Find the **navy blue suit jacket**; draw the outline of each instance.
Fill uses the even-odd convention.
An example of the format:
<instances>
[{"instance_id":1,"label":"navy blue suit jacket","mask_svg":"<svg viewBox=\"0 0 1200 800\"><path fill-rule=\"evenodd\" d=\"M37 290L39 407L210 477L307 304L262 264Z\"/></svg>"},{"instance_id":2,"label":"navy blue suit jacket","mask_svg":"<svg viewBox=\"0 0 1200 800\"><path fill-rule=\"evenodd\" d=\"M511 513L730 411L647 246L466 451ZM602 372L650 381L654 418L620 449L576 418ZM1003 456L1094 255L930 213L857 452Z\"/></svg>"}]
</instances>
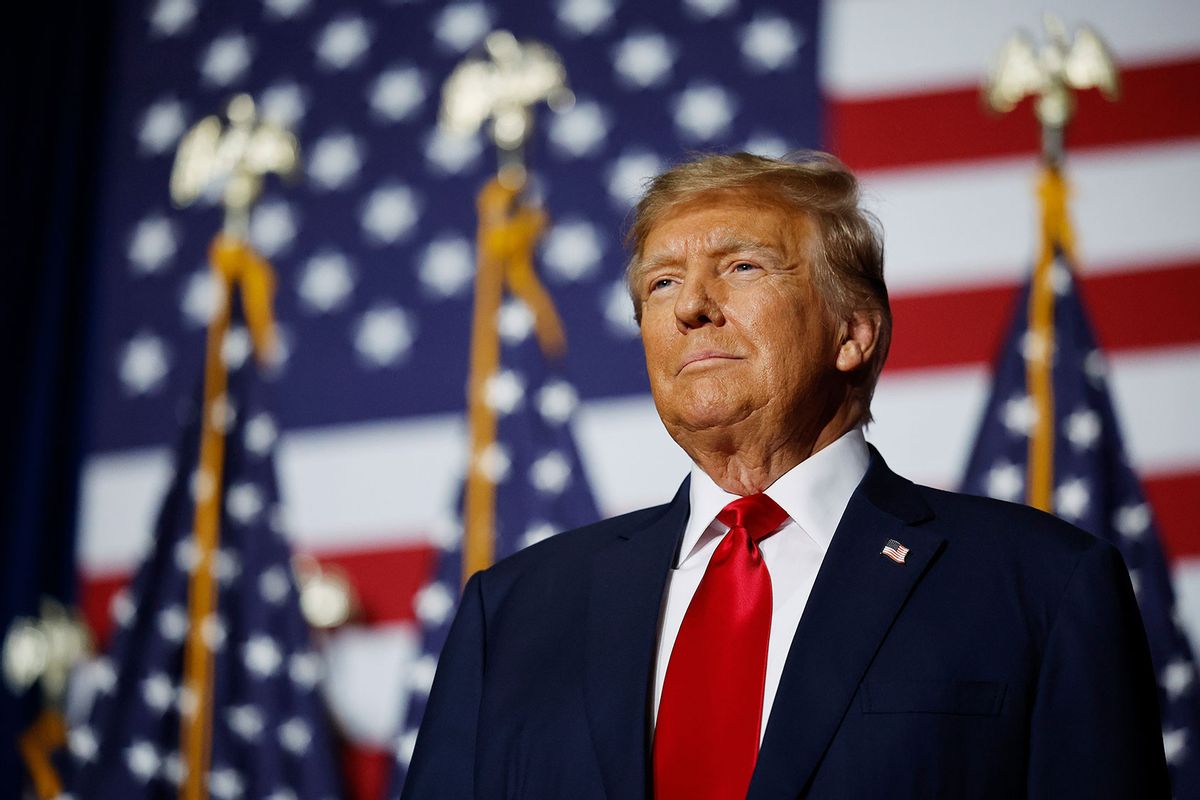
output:
<instances>
[{"instance_id":1,"label":"navy blue suit jacket","mask_svg":"<svg viewBox=\"0 0 1200 800\"><path fill-rule=\"evenodd\" d=\"M840 522L796 630L747 796L755 800L807 798L1168 798L1154 678L1145 636L1123 560L1112 546L1046 514L1015 505L918 487L890 471L874 450L870 467ZM652 678L662 595L689 512L686 482L672 502L558 535L507 559L470 579L441 660L405 786L403 798L550 798L630 800L651 797ZM911 548L902 566L879 554L889 538Z\"/></svg>"}]
</instances>

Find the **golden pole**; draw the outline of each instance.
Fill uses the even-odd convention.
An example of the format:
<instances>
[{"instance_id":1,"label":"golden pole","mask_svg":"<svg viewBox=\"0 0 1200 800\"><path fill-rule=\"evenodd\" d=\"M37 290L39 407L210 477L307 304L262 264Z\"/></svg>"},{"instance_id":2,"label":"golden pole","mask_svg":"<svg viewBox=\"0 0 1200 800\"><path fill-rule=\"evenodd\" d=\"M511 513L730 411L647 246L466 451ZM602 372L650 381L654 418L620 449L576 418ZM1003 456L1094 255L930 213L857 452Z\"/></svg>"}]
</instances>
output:
<instances>
[{"instance_id":1,"label":"golden pole","mask_svg":"<svg viewBox=\"0 0 1200 800\"><path fill-rule=\"evenodd\" d=\"M487 383L496 372L499 361L498 313L503 296L505 233L509 207L515 195L493 178L480 192L477 201L479 220L477 239L477 265L472 330L468 399L469 456L464 506L463 583L475 572L491 565L494 559L495 484L487 469L488 450L495 443L497 422L495 411L487 401Z\"/></svg>"},{"instance_id":2,"label":"golden pole","mask_svg":"<svg viewBox=\"0 0 1200 800\"><path fill-rule=\"evenodd\" d=\"M497 29L484 38L485 56L464 59L443 82L440 124L445 130L462 135L473 135L484 125L498 149L501 165L496 176L483 187L478 196L477 266L468 386L468 462L463 514L463 584L477 571L489 567L495 559L495 459L503 457L496 452L497 412L487 403L487 387L499 367L498 315L506 287L524 302L534 316L534 326L540 344L546 354L560 354L564 348L561 324L548 294L538 281L533 265L534 247L546 225L545 215L519 200L526 178L521 152L533 126L532 106L545 99L553 108L565 108L573 102L561 61L552 49L534 41L519 42L511 33Z\"/></svg>"},{"instance_id":3,"label":"golden pole","mask_svg":"<svg viewBox=\"0 0 1200 800\"><path fill-rule=\"evenodd\" d=\"M495 561L495 481L489 466L490 449L495 445L497 425L496 412L487 401L488 382L498 371L500 350L498 314L506 288L527 305L534 317L534 330L544 354L559 357L565 350L565 335L550 296L538 279L532 262L535 246L548 221L543 213L520 202L519 189L497 177L488 182L480 192L477 201L479 216L477 268L468 390L468 421L469 459L464 503L463 584L477 571L488 567Z\"/></svg>"},{"instance_id":4,"label":"golden pole","mask_svg":"<svg viewBox=\"0 0 1200 800\"><path fill-rule=\"evenodd\" d=\"M183 688L190 701L181 709L181 750L187 770L179 795L185 800L207 800L206 777L211 757L212 681L212 652L203 638L203 624L217 608L217 594L212 567L219 544L226 428L228 421L225 410L229 374L221 351L229 328L234 288L240 289L246 319L259 361L266 361L275 342L271 304L275 282L270 264L256 255L242 239L219 233L210 249L210 264L219 286L220 304L207 330L199 465L192 484L195 506L193 539L198 557L189 579L188 602L189 629L185 643Z\"/></svg>"}]
</instances>

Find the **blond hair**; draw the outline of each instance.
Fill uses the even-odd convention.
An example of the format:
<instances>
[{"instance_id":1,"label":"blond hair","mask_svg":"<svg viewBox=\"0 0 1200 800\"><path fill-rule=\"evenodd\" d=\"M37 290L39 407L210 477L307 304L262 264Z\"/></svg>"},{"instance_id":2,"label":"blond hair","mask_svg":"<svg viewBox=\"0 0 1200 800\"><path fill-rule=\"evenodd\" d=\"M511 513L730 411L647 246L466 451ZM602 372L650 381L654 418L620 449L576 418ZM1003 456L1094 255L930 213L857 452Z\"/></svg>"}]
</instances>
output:
<instances>
[{"instance_id":1,"label":"blond hair","mask_svg":"<svg viewBox=\"0 0 1200 800\"><path fill-rule=\"evenodd\" d=\"M856 312L875 312L880 320L871 363L859 387L867 419L870 400L890 346L892 318L883 271L883 232L876 217L861 207L858 180L842 162L830 154L817 151L798 151L780 160L744 153L703 155L677 165L653 179L635 209L625 241L631 255L625 276L639 325L641 320L641 299L634 279L649 232L676 207L704 193L734 190L755 190L810 219L819 231L812 266L814 284L832 320L849 322Z\"/></svg>"}]
</instances>

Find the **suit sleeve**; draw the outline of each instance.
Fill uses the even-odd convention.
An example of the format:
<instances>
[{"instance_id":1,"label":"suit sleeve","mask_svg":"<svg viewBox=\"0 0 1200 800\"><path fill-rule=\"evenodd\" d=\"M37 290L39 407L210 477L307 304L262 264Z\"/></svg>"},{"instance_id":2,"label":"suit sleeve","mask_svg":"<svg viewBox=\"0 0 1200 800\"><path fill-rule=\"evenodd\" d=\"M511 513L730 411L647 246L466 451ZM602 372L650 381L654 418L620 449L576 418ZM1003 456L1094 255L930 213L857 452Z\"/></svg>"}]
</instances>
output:
<instances>
[{"instance_id":1,"label":"suit sleeve","mask_svg":"<svg viewBox=\"0 0 1200 800\"><path fill-rule=\"evenodd\" d=\"M401 796L402 800L429 800L433 798L465 800L474 796L475 755L485 653L485 626L480 575L476 573L468 582L442 652Z\"/></svg>"},{"instance_id":2,"label":"suit sleeve","mask_svg":"<svg viewBox=\"0 0 1200 800\"><path fill-rule=\"evenodd\" d=\"M1170 798L1170 791L1162 744L1156 683L1145 633L1124 562L1115 548L1099 541L1081 556L1068 583L1048 639L1033 700L1029 753L1028 796L1032 799L1072 797L1107 798Z\"/></svg>"}]
</instances>

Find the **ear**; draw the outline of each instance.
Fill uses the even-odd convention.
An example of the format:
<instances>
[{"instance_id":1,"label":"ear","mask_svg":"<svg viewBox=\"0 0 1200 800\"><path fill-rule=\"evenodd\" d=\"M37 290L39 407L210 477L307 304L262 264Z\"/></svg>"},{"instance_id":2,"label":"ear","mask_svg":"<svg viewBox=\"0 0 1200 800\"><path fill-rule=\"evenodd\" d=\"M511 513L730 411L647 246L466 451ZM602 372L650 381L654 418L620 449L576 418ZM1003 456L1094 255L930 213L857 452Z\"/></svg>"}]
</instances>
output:
<instances>
[{"instance_id":1,"label":"ear","mask_svg":"<svg viewBox=\"0 0 1200 800\"><path fill-rule=\"evenodd\" d=\"M866 310L854 311L850 319L844 321L842 337L837 354L836 367L841 372L849 373L858 370L871 361L876 345L881 324L881 316L878 311Z\"/></svg>"}]
</instances>

